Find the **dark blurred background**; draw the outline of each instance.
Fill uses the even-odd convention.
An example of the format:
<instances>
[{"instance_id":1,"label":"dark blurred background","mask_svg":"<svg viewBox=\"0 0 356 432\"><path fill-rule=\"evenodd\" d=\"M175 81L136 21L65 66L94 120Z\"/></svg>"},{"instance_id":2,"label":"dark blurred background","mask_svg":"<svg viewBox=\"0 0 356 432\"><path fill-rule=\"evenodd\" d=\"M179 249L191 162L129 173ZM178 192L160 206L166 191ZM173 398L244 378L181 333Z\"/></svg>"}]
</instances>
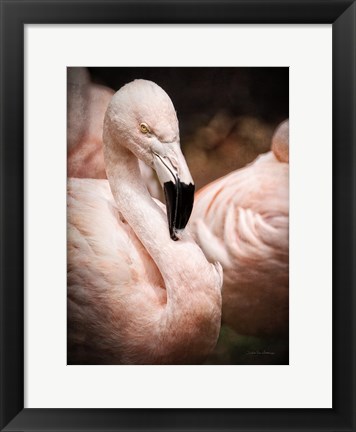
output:
<instances>
[{"instance_id":1,"label":"dark blurred background","mask_svg":"<svg viewBox=\"0 0 356 432\"><path fill-rule=\"evenodd\" d=\"M154 81L168 93L173 102L179 117L182 140L188 135L192 133L197 125L206 123L219 111L225 111L234 116L252 116L276 125L283 120L288 117L289 95L289 69L285 67L224 68L218 67L175 67L155 68L151 67L119 68L88 68L93 81L110 87L116 91L125 84L135 79L140 78Z\"/></svg>"}]
</instances>

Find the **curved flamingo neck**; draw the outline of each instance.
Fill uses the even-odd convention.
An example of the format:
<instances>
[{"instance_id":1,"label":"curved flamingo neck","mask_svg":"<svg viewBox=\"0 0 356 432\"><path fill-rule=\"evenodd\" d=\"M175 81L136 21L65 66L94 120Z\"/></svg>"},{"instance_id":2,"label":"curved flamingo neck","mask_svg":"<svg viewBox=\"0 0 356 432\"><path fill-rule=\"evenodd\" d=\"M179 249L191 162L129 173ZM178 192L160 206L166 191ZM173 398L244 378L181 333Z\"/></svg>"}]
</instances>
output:
<instances>
[{"instance_id":1,"label":"curved flamingo neck","mask_svg":"<svg viewBox=\"0 0 356 432\"><path fill-rule=\"evenodd\" d=\"M106 166L107 176L111 189L114 198L122 215L131 227L154 261L159 269L166 283L171 279L169 270L171 270L166 258L168 250L171 250L174 242L170 238L166 215L163 211L152 199L142 178L137 158L133 153L115 141L110 136L105 138L104 151Z\"/></svg>"},{"instance_id":2,"label":"curved flamingo neck","mask_svg":"<svg viewBox=\"0 0 356 432\"><path fill-rule=\"evenodd\" d=\"M174 361L184 361L187 355L192 359L200 359L210 352L215 345L220 329L221 307L221 276L207 261L202 251L194 242L185 240L174 241L170 238L167 220L165 213L152 199L142 179L137 158L108 133L104 134L104 152L107 174L113 196L120 211L156 264L162 276L167 293L167 301L165 307L160 310L160 318L155 317L150 324L150 332L155 333L158 343L156 348L162 357L161 362L168 363Z\"/></svg>"}]
</instances>

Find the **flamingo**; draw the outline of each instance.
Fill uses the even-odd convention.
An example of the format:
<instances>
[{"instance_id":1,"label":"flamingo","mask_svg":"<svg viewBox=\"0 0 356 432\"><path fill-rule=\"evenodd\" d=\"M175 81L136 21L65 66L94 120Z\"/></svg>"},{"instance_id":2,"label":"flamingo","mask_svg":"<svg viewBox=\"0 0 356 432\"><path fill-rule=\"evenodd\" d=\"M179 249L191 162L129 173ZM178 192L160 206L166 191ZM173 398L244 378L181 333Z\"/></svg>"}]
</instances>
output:
<instances>
[{"instance_id":1,"label":"flamingo","mask_svg":"<svg viewBox=\"0 0 356 432\"><path fill-rule=\"evenodd\" d=\"M198 191L191 219L191 228L197 242L203 250L209 261L218 261L222 264L224 272L222 321L240 334L263 337L281 335L288 333L289 251L289 146L288 138L289 124L286 120L279 126L272 139L272 151L259 156L254 162L221 178Z\"/></svg>"},{"instance_id":2,"label":"flamingo","mask_svg":"<svg viewBox=\"0 0 356 432\"><path fill-rule=\"evenodd\" d=\"M202 362L215 346L220 331L222 270L219 263L210 264L199 247L184 228L189 218L193 204L194 184L180 148L178 121L172 101L163 89L151 81L135 80L121 88L112 98L105 115L103 141L107 179L68 178L68 330L68 364L181 364ZM165 191L167 210L150 196L140 174L138 159L155 169Z\"/></svg>"}]
</instances>

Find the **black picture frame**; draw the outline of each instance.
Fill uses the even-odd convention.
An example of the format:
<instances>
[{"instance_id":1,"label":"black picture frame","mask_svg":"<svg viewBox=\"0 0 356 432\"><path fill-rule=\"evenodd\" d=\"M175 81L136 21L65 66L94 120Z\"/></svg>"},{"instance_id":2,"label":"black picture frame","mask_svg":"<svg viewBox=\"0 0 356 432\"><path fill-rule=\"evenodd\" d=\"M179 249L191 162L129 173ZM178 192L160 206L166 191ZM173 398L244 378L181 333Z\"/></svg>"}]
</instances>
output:
<instances>
[{"instance_id":1,"label":"black picture frame","mask_svg":"<svg viewBox=\"0 0 356 432\"><path fill-rule=\"evenodd\" d=\"M300 430L311 431L356 431L355 369L355 288L354 277L355 255L355 148L356 100L355 96L356 34L356 6L353 0L265 0L243 1L235 0L167 1L153 0L109 1L92 0L88 1L0 0L1 10L1 211L1 370L1 431L54 430L58 431L95 430L133 430L216 431L221 430L248 431ZM333 75L333 187L333 368L333 409L64 409L24 409L24 94L24 25L30 23L44 24L67 23L221 23L332 23Z\"/></svg>"}]
</instances>

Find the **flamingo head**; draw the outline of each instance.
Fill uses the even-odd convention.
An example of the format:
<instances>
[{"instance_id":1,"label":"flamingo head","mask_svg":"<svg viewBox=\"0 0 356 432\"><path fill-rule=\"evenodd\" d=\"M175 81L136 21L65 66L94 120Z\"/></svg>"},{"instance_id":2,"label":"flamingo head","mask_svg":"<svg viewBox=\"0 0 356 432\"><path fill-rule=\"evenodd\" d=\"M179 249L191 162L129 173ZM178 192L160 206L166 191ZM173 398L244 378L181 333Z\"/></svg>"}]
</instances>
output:
<instances>
[{"instance_id":1,"label":"flamingo head","mask_svg":"<svg viewBox=\"0 0 356 432\"><path fill-rule=\"evenodd\" d=\"M289 163L289 120L287 119L278 126L272 138L272 150L278 160L281 162Z\"/></svg>"},{"instance_id":2,"label":"flamingo head","mask_svg":"<svg viewBox=\"0 0 356 432\"><path fill-rule=\"evenodd\" d=\"M129 150L139 159L155 170L165 193L168 220L170 235L173 240L178 240L180 230L184 229L192 212L195 186L188 167L180 147L179 128L176 111L170 98L162 88L153 82L141 79L132 81L121 88L113 97L107 111L105 122L110 121L110 133L120 145L124 146Z\"/></svg>"}]
</instances>

